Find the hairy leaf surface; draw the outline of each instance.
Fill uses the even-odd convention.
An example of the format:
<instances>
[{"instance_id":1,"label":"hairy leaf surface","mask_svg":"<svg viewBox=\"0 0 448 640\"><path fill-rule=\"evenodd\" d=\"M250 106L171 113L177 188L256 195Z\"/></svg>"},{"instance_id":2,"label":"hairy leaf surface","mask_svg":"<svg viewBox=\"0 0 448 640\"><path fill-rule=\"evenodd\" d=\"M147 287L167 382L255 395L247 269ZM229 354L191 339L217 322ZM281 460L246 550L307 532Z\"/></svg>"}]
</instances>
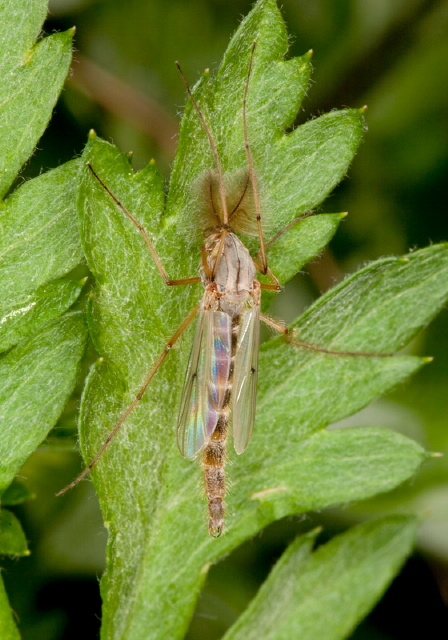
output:
<instances>
[{"instance_id":1,"label":"hairy leaf surface","mask_svg":"<svg viewBox=\"0 0 448 640\"><path fill-rule=\"evenodd\" d=\"M6 193L21 167L31 154L46 127L68 71L71 59L73 28L64 33L57 33L36 43L47 9L47 2L40 0L4 0L0 5L0 23L2 27L2 33L0 37L0 197Z\"/></svg>"},{"instance_id":2,"label":"hairy leaf surface","mask_svg":"<svg viewBox=\"0 0 448 640\"><path fill-rule=\"evenodd\" d=\"M415 517L391 516L379 520L363 524L335 538L311 554L310 550L312 539L310 535L299 537L282 556L250 605L234 626L224 636L225 640L289 640L296 637L306 640L342 640L350 634L356 625L370 610L390 583L412 549L415 539L417 523Z\"/></svg>"},{"instance_id":3,"label":"hairy leaf surface","mask_svg":"<svg viewBox=\"0 0 448 640\"><path fill-rule=\"evenodd\" d=\"M199 465L181 459L175 443L176 416L192 330L188 330L156 374L147 391L91 474L109 531L108 564L100 586L104 602L102 639L125 637L130 640L160 637L162 619L165 637L182 638L209 565L275 519L367 497L390 489L412 477L426 456L421 447L406 437L376 428L324 432L323 427L358 410L417 371L428 359L396 354L441 307L448 296L448 245L437 245L402 258L388 258L374 262L327 293L296 321L297 340L334 350L363 352L361 356L327 354L289 345L274 337L261 348L257 421L251 446L227 468L232 484L227 501L227 531L219 541L207 537ZM260 0L238 29L215 77L204 76L195 87L195 95L211 128L227 180L246 166L242 128L242 100L252 42L257 41L248 101L248 123L268 240L303 213L320 203L346 172L359 144L364 122L361 110L347 110L326 114L285 135L284 128L292 123L309 78L309 55L285 63L286 34L274 0ZM82 240L88 263L97 281L89 312L89 327L101 359L92 367L82 401L81 444L85 461L90 461L137 393L155 359L202 294L201 286L165 287L140 233L85 167L82 174L79 204ZM211 150L196 113L187 105L165 210L163 180L153 164L135 175L127 158L114 147L92 135L84 156L111 191L147 230L171 279L197 275L202 241L200 180L214 166ZM271 248L277 276L285 283L330 237L341 218L340 214L310 216L287 231ZM275 87L278 122L273 125L273 92ZM255 240L247 240L254 254Z\"/></svg>"}]
</instances>

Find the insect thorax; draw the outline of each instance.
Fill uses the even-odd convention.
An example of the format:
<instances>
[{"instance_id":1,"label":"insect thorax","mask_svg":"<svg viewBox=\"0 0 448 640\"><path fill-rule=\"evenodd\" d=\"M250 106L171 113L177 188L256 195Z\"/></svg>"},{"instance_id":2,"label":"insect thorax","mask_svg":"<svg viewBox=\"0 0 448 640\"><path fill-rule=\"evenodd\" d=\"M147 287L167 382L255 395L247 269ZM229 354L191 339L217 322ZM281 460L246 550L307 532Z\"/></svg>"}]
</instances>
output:
<instances>
[{"instance_id":1,"label":"insect thorax","mask_svg":"<svg viewBox=\"0 0 448 640\"><path fill-rule=\"evenodd\" d=\"M222 251L219 256L220 241L223 233L219 231L208 236L205 246L207 257L207 264L210 272L214 274L212 282L207 276L204 269L201 269L202 280L205 288L214 298L214 307L232 316L238 315L249 300L254 298L255 289L258 298L258 290L256 278L256 268L248 250L237 236L231 232L226 232ZM252 300L257 304L258 300Z\"/></svg>"}]
</instances>

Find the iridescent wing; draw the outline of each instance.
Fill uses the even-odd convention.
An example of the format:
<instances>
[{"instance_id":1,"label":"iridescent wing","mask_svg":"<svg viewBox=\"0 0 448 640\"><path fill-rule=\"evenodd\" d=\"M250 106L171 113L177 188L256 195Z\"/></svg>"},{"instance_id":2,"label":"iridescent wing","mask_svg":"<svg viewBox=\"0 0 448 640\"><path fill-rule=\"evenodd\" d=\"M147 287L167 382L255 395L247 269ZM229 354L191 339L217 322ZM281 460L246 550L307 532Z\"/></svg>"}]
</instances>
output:
<instances>
[{"instance_id":1,"label":"iridescent wing","mask_svg":"<svg viewBox=\"0 0 448 640\"><path fill-rule=\"evenodd\" d=\"M243 311L241 317L241 322L234 362L234 369L232 389L232 414L234 449L239 454L244 452L251 438L255 419L258 367L258 361L260 326L260 308L258 304Z\"/></svg>"},{"instance_id":2,"label":"iridescent wing","mask_svg":"<svg viewBox=\"0 0 448 640\"><path fill-rule=\"evenodd\" d=\"M225 312L201 309L198 323L185 378L181 401L177 430L177 439L180 452L186 459L193 459L208 441L216 427L220 410L223 404L229 375L231 352L231 319Z\"/></svg>"}]
</instances>

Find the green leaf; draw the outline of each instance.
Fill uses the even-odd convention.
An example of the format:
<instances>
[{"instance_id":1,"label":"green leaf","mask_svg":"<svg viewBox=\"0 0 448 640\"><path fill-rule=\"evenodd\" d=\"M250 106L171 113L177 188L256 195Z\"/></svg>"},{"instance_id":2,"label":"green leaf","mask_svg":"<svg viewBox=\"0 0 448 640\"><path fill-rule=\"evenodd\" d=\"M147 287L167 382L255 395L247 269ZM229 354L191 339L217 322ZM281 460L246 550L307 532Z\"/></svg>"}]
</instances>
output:
<instances>
[{"instance_id":1,"label":"green leaf","mask_svg":"<svg viewBox=\"0 0 448 640\"><path fill-rule=\"evenodd\" d=\"M82 289L82 283L68 279L61 279L38 288L35 293L27 297L26 306L22 306L23 302L8 306L8 312L0 319L0 350L3 351L12 346L38 329L46 325L52 320L60 315L72 305L78 297Z\"/></svg>"},{"instance_id":2,"label":"green leaf","mask_svg":"<svg viewBox=\"0 0 448 640\"><path fill-rule=\"evenodd\" d=\"M47 2L43 0L2 0L0 10L1 22L6 28L2 29L0 35L0 66L1 74L5 75L20 65L24 53L32 48L40 34L41 28L47 14Z\"/></svg>"},{"instance_id":3,"label":"green leaf","mask_svg":"<svg viewBox=\"0 0 448 640\"><path fill-rule=\"evenodd\" d=\"M0 209L0 348L4 350L39 329L67 309L79 295L81 288L80 283L64 279L52 282L74 268L83 259L75 211L75 191L81 161L75 160L25 183L10 196Z\"/></svg>"},{"instance_id":4,"label":"green leaf","mask_svg":"<svg viewBox=\"0 0 448 640\"><path fill-rule=\"evenodd\" d=\"M302 441L298 446L291 444L268 464L261 464L255 455L247 462L238 460L231 477L235 484L232 495L235 508L229 519L229 531L241 527L242 533L249 527L257 531L273 520L294 513L301 513L351 501L361 500L380 492L388 491L414 475L423 461L428 458L428 454L415 442L397 433L383 429L361 428L319 432Z\"/></svg>"},{"instance_id":5,"label":"green leaf","mask_svg":"<svg viewBox=\"0 0 448 640\"><path fill-rule=\"evenodd\" d=\"M85 348L86 330L82 313L78 312L62 316L47 327L38 335L21 343L0 358L0 412L2 416L2 429L0 435L0 491L4 490L11 482L27 458L44 439L49 431L54 425L74 387L78 371L79 363Z\"/></svg>"},{"instance_id":6,"label":"green leaf","mask_svg":"<svg viewBox=\"0 0 448 640\"><path fill-rule=\"evenodd\" d=\"M14 478L13 482L7 488L4 492L1 497L1 501L2 505L6 505L11 506L16 505L35 498L35 494L18 478Z\"/></svg>"},{"instance_id":7,"label":"green leaf","mask_svg":"<svg viewBox=\"0 0 448 640\"><path fill-rule=\"evenodd\" d=\"M280 274L282 285L288 281L307 263L318 254L330 241L336 231L340 221L346 217L345 213L330 214L311 216L297 224L279 237L269 249L269 268L276 274Z\"/></svg>"},{"instance_id":8,"label":"green leaf","mask_svg":"<svg viewBox=\"0 0 448 640\"><path fill-rule=\"evenodd\" d=\"M0 555L26 556L30 554L27 545L26 538L20 523L16 516L10 511L3 508L0 512Z\"/></svg>"},{"instance_id":9,"label":"green leaf","mask_svg":"<svg viewBox=\"0 0 448 640\"><path fill-rule=\"evenodd\" d=\"M448 270L448 243L441 243L400 257L381 258L360 270L323 296L304 314L296 325L302 339L311 341L322 339L333 348L358 350L362 343L364 350L389 352L404 347L440 310L446 301ZM332 326L336 315L339 327Z\"/></svg>"},{"instance_id":10,"label":"green leaf","mask_svg":"<svg viewBox=\"0 0 448 640\"><path fill-rule=\"evenodd\" d=\"M175 421L191 336L191 328L159 369L146 392L92 472L109 534L107 569L100 584L104 604L102 638L180 638L184 634L209 565L270 522L283 516L365 498L392 488L411 477L425 458L422 448L402 436L378 429L322 432L323 427L358 410L378 396L403 381L428 360L408 355L357 357L326 354L271 340L261 350L257 421L253 442L241 458L231 453L228 474L233 485L227 500L227 532L219 541L208 538L204 521L205 502L199 498L200 466L181 459L175 444ZM263 204L263 218L269 240L304 211L320 202L345 172L359 142L363 125L360 111L335 112L312 121L285 137L281 129L292 120L308 80L309 55L288 67L304 74L296 87L286 83L284 27L273 0L261 0L238 29L215 79L204 77L194 91L214 134L227 180L246 165L242 127L242 100L252 42L258 40L248 100L249 132ZM201 286L166 288L139 232L86 168L82 173L79 203L82 240L87 261L97 281L89 311L89 329L101 358L92 369L82 399L80 430L82 456L89 462L135 397L153 363L202 294ZM448 245L439 245L403 258L384 259L371 264L324 296L297 321L298 340L330 349L375 353L399 350L434 315L448 297ZM84 155L107 186L147 230L171 279L197 275L200 261L200 223L198 215L198 179L214 165L210 147L191 104L186 109L165 212L163 182L154 164L134 175L127 158L114 147L92 135ZM320 249L339 221L335 215L308 217L281 237L287 259L271 245L279 277L286 281L305 257ZM265 111L265 81L275 78L279 88L279 127L272 126L272 102ZM295 256L291 239L301 241ZM278 182L289 176L280 194Z\"/></svg>"},{"instance_id":11,"label":"green leaf","mask_svg":"<svg viewBox=\"0 0 448 640\"><path fill-rule=\"evenodd\" d=\"M261 0L245 19L233 37L215 79L205 75L195 88L195 96L214 137L224 173L229 179L247 168L242 121L242 105L252 44L257 42L249 88L247 109L248 131L261 198L263 226L267 242L281 229L322 202L331 190L344 176L361 140L364 124L362 110L350 110L333 112L302 125L287 136L283 132L295 119L308 85L311 67L309 55L286 61L282 60L288 45L285 26L274 0ZM201 243L201 221L198 215L198 182L214 165L210 144L197 115L189 101L183 118L177 154L171 177L166 212L164 238L166 244L176 245L185 260L185 246L191 256L192 238ZM315 243L316 228L304 224L300 226L303 244L308 245L307 230L311 231ZM326 237L328 221L322 215L315 224L323 224L322 236ZM257 242L248 239L249 249L258 249ZM190 274L196 263L189 261L186 271ZM322 238L319 250L325 245ZM186 243L186 233L191 240Z\"/></svg>"},{"instance_id":12,"label":"green leaf","mask_svg":"<svg viewBox=\"0 0 448 640\"><path fill-rule=\"evenodd\" d=\"M82 313L56 318L71 306L81 291L82 283L60 278L78 264L82 256L74 213L74 195L79 162L73 162L23 185L5 202L1 200L11 187L21 167L31 154L45 129L69 68L74 29L36 42L47 11L47 0L4 0L0 4L0 222L0 351L11 350L0 356L0 413L2 420L0 439L0 489L5 503L16 504L30 497L30 493L18 482L8 487L24 462L54 425L74 387L87 336ZM28 555L25 537L17 518L10 512L4 509L0 514L0 554ZM19 635L14 624L2 581L0 587L0 638L17 639Z\"/></svg>"},{"instance_id":13,"label":"green leaf","mask_svg":"<svg viewBox=\"0 0 448 640\"><path fill-rule=\"evenodd\" d=\"M70 66L73 30L51 36L34 45L34 40L46 15L47 2L32 0L5 0L0 7L0 22L2 26L2 36L0 40L0 196L4 195L11 185L22 165L27 160L46 127Z\"/></svg>"},{"instance_id":14,"label":"green leaf","mask_svg":"<svg viewBox=\"0 0 448 640\"><path fill-rule=\"evenodd\" d=\"M114 206L110 198L85 168L80 193L81 219L81 236L87 260L99 286L93 292L89 321L93 340L98 351L116 367L128 384L132 384L132 374L139 381L158 348L154 342L156 337L166 336L161 307L174 295L164 284L154 291L153 280L161 280L151 256L137 230L132 224L130 228L124 214ZM91 159L95 169L116 195L131 211L136 211L146 227L152 229L154 220L163 208L164 191L162 178L154 165L149 165L145 170L134 176L127 159L114 147L93 137L85 152L85 158ZM139 342L136 351L130 358L129 333ZM131 371L139 366L139 372L136 377ZM124 235L128 236L124 243L118 241ZM118 341L122 347L117 349Z\"/></svg>"},{"instance_id":15,"label":"green leaf","mask_svg":"<svg viewBox=\"0 0 448 640\"><path fill-rule=\"evenodd\" d=\"M283 138L273 148L265 162L262 173L266 176L266 185L261 192L265 198L264 208L268 211L276 211L276 221L286 224L290 218L305 213L321 203L344 176L361 141L364 123L362 110L347 110L332 112L310 121L299 127L291 134Z\"/></svg>"},{"instance_id":16,"label":"green leaf","mask_svg":"<svg viewBox=\"0 0 448 640\"><path fill-rule=\"evenodd\" d=\"M417 522L415 518L403 516L391 516L358 526L334 539L310 555L311 536L299 537L285 552L248 608L225 636L225 640L288 640L299 637L303 640L344 640L378 600L398 571L411 551L415 540Z\"/></svg>"},{"instance_id":17,"label":"green leaf","mask_svg":"<svg viewBox=\"0 0 448 640\"><path fill-rule=\"evenodd\" d=\"M330 349L357 352L389 353L402 348L442 307L448 296L448 243L432 246L400 258L385 258L372 263L345 280L323 296L303 314L295 324L300 341ZM376 397L404 379L423 364L426 360L410 356L397 356L393 358L377 358L332 356L300 348L293 349L276 337L261 348L257 433L271 434L274 425L290 425L292 420L301 425L297 432L300 438L307 432L334 422L361 409ZM282 440L270 444L276 449L282 447ZM278 397L283 398L281 403L275 402Z\"/></svg>"},{"instance_id":18,"label":"green leaf","mask_svg":"<svg viewBox=\"0 0 448 640\"><path fill-rule=\"evenodd\" d=\"M341 220L345 219L346 213L339 213L335 214L315 215L306 218L293 226L279 236L269 247L269 268L278 277L281 284L288 282L304 265L321 252L331 239L336 231ZM262 303L262 312L267 311L272 300L275 296L274 292L265 291ZM269 283L269 277L261 276L260 281Z\"/></svg>"},{"instance_id":19,"label":"green leaf","mask_svg":"<svg viewBox=\"0 0 448 640\"><path fill-rule=\"evenodd\" d=\"M17 630L13 617L12 611L10 608L6 592L4 588L3 580L0 577L0 637L4 640L20 640L20 636Z\"/></svg>"}]
</instances>

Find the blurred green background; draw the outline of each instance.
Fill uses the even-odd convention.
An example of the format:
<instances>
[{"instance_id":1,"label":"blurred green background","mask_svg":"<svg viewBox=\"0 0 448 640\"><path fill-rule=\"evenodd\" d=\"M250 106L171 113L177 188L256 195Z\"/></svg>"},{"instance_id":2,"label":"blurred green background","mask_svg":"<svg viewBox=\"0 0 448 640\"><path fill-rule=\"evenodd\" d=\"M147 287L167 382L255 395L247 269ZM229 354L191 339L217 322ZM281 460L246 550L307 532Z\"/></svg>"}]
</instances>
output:
<instances>
[{"instance_id":1,"label":"blurred green background","mask_svg":"<svg viewBox=\"0 0 448 640\"><path fill-rule=\"evenodd\" d=\"M312 47L315 72L297 124L333 108L367 106L368 131L348 177L322 206L323 211L350 211L328 250L290 283L276 301L273 313L289 321L323 291L367 261L383 255L398 254L448 239L448 0L283 0L282 9L291 37L289 56L301 55ZM77 26L73 70L49 127L22 175L28 179L81 153L90 127L125 150L134 152L134 167L141 168L153 157L168 177L175 150L180 112L186 97L173 60L179 60L192 83L206 66L215 69L240 18L250 10L250 0L51 0L46 34ZM375 610L352 636L357 640L393 640L412 637L448 638L448 460L442 457L428 461L417 478L394 492L357 505L278 522L211 569L187 638L191 640L219 638L245 607L279 555L297 533L323 523L326 538L364 518L389 511L416 511L423 516L418 550ZM54 492L75 476L81 464L69 436L74 435L78 397L74 397L48 443L40 448L22 471L37 499L16 508L30 543L31 557L3 562L5 584L24 639L44 640L98 637L100 606L98 580L104 565L105 534L92 486L85 482L62 501L54 499ZM410 345L414 353L436 356L434 361L409 383L344 423L394 428L416 439L430 450L447 454L448 314L446 310Z\"/></svg>"}]
</instances>

